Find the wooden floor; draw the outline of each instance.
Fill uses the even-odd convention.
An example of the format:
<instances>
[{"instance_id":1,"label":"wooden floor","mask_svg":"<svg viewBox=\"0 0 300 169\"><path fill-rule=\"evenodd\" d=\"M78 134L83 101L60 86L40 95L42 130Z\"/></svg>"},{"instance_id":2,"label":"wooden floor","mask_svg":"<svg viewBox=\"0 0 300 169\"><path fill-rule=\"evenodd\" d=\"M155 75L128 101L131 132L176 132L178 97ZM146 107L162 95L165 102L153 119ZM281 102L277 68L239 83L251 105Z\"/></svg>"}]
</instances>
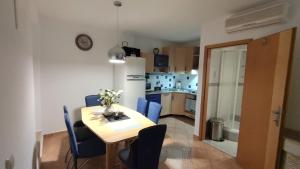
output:
<instances>
[{"instance_id":1,"label":"wooden floor","mask_svg":"<svg viewBox=\"0 0 300 169\"><path fill-rule=\"evenodd\" d=\"M235 159L228 155L223 153L216 149L206 144L199 141L193 139L193 134L194 130L192 126L185 122L177 118L169 117L160 120L160 123L167 124L168 127L166 136L163 147L161 152L161 156L159 168L162 169L241 169L237 163L236 163ZM67 133L61 133L48 136L44 139L43 155L41 169L62 169L66 168L66 164L64 162L64 157L67 150L69 146L68 144ZM105 156L99 157L90 160L84 168L87 169L105 169Z\"/></svg>"}]
</instances>

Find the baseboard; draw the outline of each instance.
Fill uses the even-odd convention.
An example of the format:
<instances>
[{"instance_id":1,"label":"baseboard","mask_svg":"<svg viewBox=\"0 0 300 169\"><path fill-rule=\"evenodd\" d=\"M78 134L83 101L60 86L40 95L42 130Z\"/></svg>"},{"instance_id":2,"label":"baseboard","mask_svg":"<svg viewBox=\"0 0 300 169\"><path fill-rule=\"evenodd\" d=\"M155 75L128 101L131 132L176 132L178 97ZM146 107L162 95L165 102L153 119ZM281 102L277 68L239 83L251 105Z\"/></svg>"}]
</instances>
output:
<instances>
[{"instance_id":1,"label":"baseboard","mask_svg":"<svg viewBox=\"0 0 300 169\"><path fill-rule=\"evenodd\" d=\"M173 114L169 114L167 115L163 115L159 117L161 118L174 117L184 117L192 119L191 117L184 115Z\"/></svg>"},{"instance_id":2,"label":"baseboard","mask_svg":"<svg viewBox=\"0 0 300 169\"><path fill-rule=\"evenodd\" d=\"M201 137L194 134L193 137L194 140L200 141L201 139L199 138Z\"/></svg>"},{"instance_id":3,"label":"baseboard","mask_svg":"<svg viewBox=\"0 0 300 169\"><path fill-rule=\"evenodd\" d=\"M42 153L43 155L42 151L43 153L43 136L42 131L38 130L40 131L36 131L36 137L35 150L34 155L35 163L33 164L33 168L36 169L40 169L41 163Z\"/></svg>"},{"instance_id":4,"label":"baseboard","mask_svg":"<svg viewBox=\"0 0 300 169\"><path fill-rule=\"evenodd\" d=\"M42 157L43 147L43 142L44 138L43 140L43 134L41 130L37 131L36 132L36 142L38 146L37 149L38 147L38 154L40 158Z\"/></svg>"},{"instance_id":5,"label":"baseboard","mask_svg":"<svg viewBox=\"0 0 300 169\"><path fill-rule=\"evenodd\" d=\"M55 135L60 134L67 132L67 130L59 130L61 131L56 131L43 134L43 137L47 137Z\"/></svg>"}]
</instances>

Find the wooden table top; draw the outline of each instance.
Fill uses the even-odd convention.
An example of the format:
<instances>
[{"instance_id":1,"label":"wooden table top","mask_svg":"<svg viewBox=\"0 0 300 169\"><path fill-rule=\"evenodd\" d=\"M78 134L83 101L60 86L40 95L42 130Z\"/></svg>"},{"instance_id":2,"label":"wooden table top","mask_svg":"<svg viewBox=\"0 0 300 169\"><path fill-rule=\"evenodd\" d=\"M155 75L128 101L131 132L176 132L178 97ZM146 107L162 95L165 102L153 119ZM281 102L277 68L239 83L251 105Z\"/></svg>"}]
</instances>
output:
<instances>
[{"instance_id":1,"label":"wooden table top","mask_svg":"<svg viewBox=\"0 0 300 169\"><path fill-rule=\"evenodd\" d=\"M105 108L100 106L90 107L85 107L81 109L82 120L84 124L96 134L100 138L107 144L114 143L136 137L141 129L149 127L156 124L138 112L129 108L116 104L112 108L113 110L122 112L130 118L128 119L114 122L110 122L102 115L105 109Z\"/></svg>"}]
</instances>

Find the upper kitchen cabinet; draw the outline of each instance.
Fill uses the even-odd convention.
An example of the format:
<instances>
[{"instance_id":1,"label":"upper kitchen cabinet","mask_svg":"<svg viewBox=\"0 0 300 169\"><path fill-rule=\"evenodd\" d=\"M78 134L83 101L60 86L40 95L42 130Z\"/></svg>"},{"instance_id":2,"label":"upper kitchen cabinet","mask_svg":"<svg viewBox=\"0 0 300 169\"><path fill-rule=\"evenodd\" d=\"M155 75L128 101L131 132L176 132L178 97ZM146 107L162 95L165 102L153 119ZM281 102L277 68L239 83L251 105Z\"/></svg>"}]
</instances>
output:
<instances>
[{"instance_id":1,"label":"upper kitchen cabinet","mask_svg":"<svg viewBox=\"0 0 300 169\"><path fill-rule=\"evenodd\" d=\"M187 49L182 47L179 47L175 49L174 61L173 65L174 63L174 68L175 72L185 72L186 70L186 63L187 53Z\"/></svg>"},{"instance_id":2,"label":"upper kitchen cabinet","mask_svg":"<svg viewBox=\"0 0 300 169\"><path fill-rule=\"evenodd\" d=\"M186 72L190 72L191 70L196 69L196 70L198 69L199 61L199 48L197 47L189 47L187 48L186 49Z\"/></svg>"},{"instance_id":3,"label":"upper kitchen cabinet","mask_svg":"<svg viewBox=\"0 0 300 169\"><path fill-rule=\"evenodd\" d=\"M193 69L198 69L199 55L199 48L197 47L164 47L163 49L163 53L167 55L169 55L169 71L172 72L189 72Z\"/></svg>"},{"instance_id":4,"label":"upper kitchen cabinet","mask_svg":"<svg viewBox=\"0 0 300 169\"><path fill-rule=\"evenodd\" d=\"M167 71L171 72L175 72L174 61L175 53L175 49L177 48L173 47L163 47L163 50L162 51L164 55L168 55L169 57L169 70Z\"/></svg>"},{"instance_id":5,"label":"upper kitchen cabinet","mask_svg":"<svg viewBox=\"0 0 300 169\"><path fill-rule=\"evenodd\" d=\"M154 64L154 54L148 53L142 53L142 57L145 58L146 63L145 66L145 72L147 73L151 73L155 71Z\"/></svg>"}]
</instances>

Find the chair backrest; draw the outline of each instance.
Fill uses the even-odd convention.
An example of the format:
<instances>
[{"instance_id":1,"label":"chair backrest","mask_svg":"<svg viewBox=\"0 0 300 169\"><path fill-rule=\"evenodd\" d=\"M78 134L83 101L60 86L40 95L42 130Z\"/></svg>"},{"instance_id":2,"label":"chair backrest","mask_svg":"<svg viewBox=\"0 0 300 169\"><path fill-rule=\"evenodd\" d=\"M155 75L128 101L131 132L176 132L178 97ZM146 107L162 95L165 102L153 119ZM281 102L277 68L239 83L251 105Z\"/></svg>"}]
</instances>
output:
<instances>
[{"instance_id":1,"label":"chair backrest","mask_svg":"<svg viewBox=\"0 0 300 169\"><path fill-rule=\"evenodd\" d=\"M78 147L76 137L74 131L69 115L68 111L66 106L64 106L64 116L65 122L67 129L68 133L71 146L71 150L74 155L77 156L78 154Z\"/></svg>"},{"instance_id":2,"label":"chair backrest","mask_svg":"<svg viewBox=\"0 0 300 169\"><path fill-rule=\"evenodd\" d=\"M89 95L85 97L86 108L87 107L97 106L101 105L101 100L99 95Z\"/></svg>"},{"instance_id":3,"label":"chair backrest","mask_svg":"<svg viewBox=\"0 0 300 169\"><path fill-rule=\"evenodd\" d=\"M156 169L158 168L160 155L161 150L165 135L167 127L166 125L156 125L144 129L139 132L138 137L131 146L130 155L129 154L130 160L134 163L132 163L135 169Z\"/></svg>"},{"instance_id":4,"label":"chair backrest","mask_svg":"<svg viewBox=\"0 0 300 169\"><path fill-rule=\"evenodd\" d=\"M137 112L138 112L144 115L145 116L146 116L147 106L148 102L145 98L139 97L137 103L137 110L136 108Z\"/></svg>"},{"instance_id":5,"label":"chair backrest","mask_svg":"<svg viewBox=\"0 0 300 169\"><path fill-rule=\"evenodd\" d=\"M155 102L150 102L149 105L148 113L147 117L152 121L157 124L158 124L159 119L162 107L161 105Z\"/></svg>"}]
</instances>

